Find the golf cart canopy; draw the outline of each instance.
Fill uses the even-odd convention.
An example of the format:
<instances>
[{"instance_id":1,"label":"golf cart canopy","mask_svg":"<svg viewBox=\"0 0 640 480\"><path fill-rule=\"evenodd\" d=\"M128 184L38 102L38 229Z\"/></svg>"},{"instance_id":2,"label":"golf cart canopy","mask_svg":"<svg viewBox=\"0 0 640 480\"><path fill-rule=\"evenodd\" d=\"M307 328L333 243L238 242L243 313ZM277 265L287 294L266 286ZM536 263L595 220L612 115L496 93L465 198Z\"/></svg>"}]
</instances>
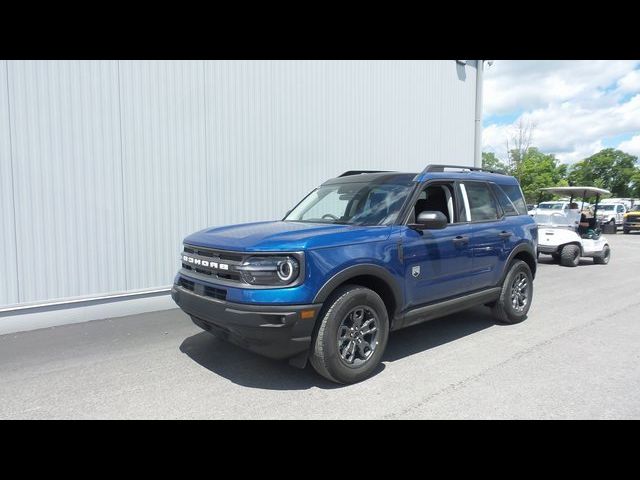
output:
<instances>
[{"instance_id":1,"label":"golf cart canopy","mask_svg":"<svg viewBox=\"0 0 640 480\"><path fill-rule=\"evenodd\" d=\"M612 194L608 190L594 187L584 186L569 186L565 187L558 187L542 188L539 190L549 193L560 195L564 195L572 197L579 197L586 198L594 196L602 196Z\"/></svg>"}]
</instances>

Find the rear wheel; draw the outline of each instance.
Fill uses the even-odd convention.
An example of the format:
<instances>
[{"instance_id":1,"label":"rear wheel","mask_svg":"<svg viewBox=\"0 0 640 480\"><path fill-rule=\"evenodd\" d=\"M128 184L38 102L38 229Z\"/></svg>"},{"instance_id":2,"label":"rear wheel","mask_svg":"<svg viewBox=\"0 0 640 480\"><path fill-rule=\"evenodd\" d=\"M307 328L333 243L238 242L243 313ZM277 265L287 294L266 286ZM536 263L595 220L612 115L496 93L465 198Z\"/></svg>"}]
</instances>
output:
<instances>
[{"instance_id":1,"label":"rear wheel","mask_svg":"<svg viewBox=\"0 0 640 480\"><path fill-rule=\"evenodd\" d=\"M329 307L320 320L320 325L313 341L310 361L315 370L327 379L339 383L353 383L361 381L370 376L380 363L387 343L389 328L389 322L386 307L379 295L370 289L355 285L347 285L334 293L328 301Z\"/></svg>"},{"instance_id":2,"label":"rear wheel","mask_svg":"<svg viewBox=\"0 0 640 480\"><path fill-rule=\"evenodd\" d=\"M500 296L491 309L495 318L502 323L511 324L518 323L526 319L531 303L533 292L533 277L529 266L523 261L519 260L515 260L511 265L503 283Z\"/></svg>"},{"instance_id":3,"label":"rear wheel","mask_svg":"<svg viewBox=\"0 0 640 480\"><path fill-rule=\"evenodd\" d=\"M552 253L551 255L554 261L559 262L561 258L560 254L558 253Z\"/></svg>"},{"instance_id":4,"label":"rear wheel","mask_svg":"<svg viewBox=\"0 0 640 480\"><path fill-rule=\"evenodd\" d=\"M602 252L598 255L593 257L593 260L595 264L608 264L610 259L610 247L606 244Z\"/></svg>"},{"instance_id":5,"label":"rear wheel","mask_svg":"<svg viewBox=\"0 0 640 480\"><path fill-rule=\"evenodd\" d=\"M580 248L576 245L567 245L562 248L560 261L563 266L575 267L579 264L580 254Z\"/></svg>"}]
</instances>

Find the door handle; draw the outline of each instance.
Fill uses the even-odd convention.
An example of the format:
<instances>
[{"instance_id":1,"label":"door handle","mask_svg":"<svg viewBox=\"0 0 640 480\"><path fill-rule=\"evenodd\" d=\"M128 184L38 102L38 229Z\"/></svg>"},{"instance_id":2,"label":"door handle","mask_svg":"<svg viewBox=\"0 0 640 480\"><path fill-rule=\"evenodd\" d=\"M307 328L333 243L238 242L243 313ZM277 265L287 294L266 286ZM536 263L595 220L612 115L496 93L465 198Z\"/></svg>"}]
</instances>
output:
<instances>
[{"instance_id":1,"label":"door handle","mask_svg":"<svg viewBox=\"0 0 640 480\"><path fill-rule=\"evenodd\" d=\"M506 239L513 235L513 233L508 231L503 231L498 234L499 236L500 237Z\"/></svg>"},{"instance_id":2,"label":"door handle","mask_svg":"<svg viewBox=\"0 0 640 480\"><path fill-rule=\"evenodd\" d=\"M469 237L467 236L460 236L460 235L453 238L453 243L457 245L461 244L465 244L469 242Z\"/></svg>"}]
</instances>

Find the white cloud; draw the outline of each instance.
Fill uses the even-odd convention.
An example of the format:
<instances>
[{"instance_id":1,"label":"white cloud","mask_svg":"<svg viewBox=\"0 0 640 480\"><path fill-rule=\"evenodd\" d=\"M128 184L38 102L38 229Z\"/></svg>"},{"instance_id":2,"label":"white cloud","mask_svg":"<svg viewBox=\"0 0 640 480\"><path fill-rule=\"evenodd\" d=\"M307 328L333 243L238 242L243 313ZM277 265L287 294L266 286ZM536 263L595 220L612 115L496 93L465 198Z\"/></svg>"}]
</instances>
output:
<instances>
[{"instance_id":1,"label":"white cloud","mask_svg":"<svg viewBox=\"0 0 640 480\"><path fill-rule=\"evenodd\" d=\"M573 163L604 148L603 142L606 138L626 134L638 134L631 141L620 143L630 149L640 147L640 70L633 70L640 66L639 61L547 61L541 62L497 61L491 74L487 70L487 83L485 91L485 115L494 114L505 115L520 114L513 123L504 124L496 123L485 125L483 132L483 147L485 151L494 151L501 159L506 156L506 141L514 127L521 120L535 124L532 144L547 153L554 153L562 162Z\"/></svg>"},{"instance_id":2,"label":"white cloud","mask_svg":"<svg viewBox=\"0 0 640 480\"><path fill-rule=\"evenodd\" d=\"M640 157L640 134L634 136L630 139L626 141L621 142L617 148L623 151L632 155Z\"/></svg>"},{"instance_id":3,"label":"white cloud","mask_svg":"<svg viewBox=\"0 0 640 480\"><path fill-rule=\"evenodd\" d=\"M619 91L627 93L628 92L633 93L640 92L640 71L636 70L633 70L618 80L618 87Z\"/></svg>"},{"instance_id":4,"label":"white cloud","mask_svg":"<svg viewBox=\"0 0 640 480\"><path fill-rule=\"evenodd\" d=\"M597 100L602 98L604 89L610 88L640 65L640 61L616 61L603 60L599 61L496 61L493 66L486 69L484 89L484 111L485 115L502 114L522 110L529 110L544 107L551 103L560 103L580 96L583 100ZM635 77L631 76L624 82L632 85Z\"/></svg>"}]
</instances>

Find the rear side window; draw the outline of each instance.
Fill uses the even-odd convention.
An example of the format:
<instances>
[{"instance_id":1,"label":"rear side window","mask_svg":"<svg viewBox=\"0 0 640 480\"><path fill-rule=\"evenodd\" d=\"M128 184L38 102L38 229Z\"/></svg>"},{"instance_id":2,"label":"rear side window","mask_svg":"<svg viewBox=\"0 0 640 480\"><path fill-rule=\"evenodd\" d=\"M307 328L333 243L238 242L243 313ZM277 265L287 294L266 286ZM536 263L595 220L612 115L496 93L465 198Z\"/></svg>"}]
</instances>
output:
<instances>
[{"instance_id":1,"label":"rear side window","mask_svg":"<svg viewBox=\"0 0 640 480\"><path fill-rule=\"evenodd\" d=\"M498 185L498 189L499 188L504 191L513 204L517 210L519 215L527 215L528 213L526 205L521 189L519 185Z\"/></svg>"},{"instance_id":2,"label":"rear side window","mask_svg":"<svg viewBox=\"0 0 640 480\"><path fill-rule=\"evenodd\" d=\"M495 184L491 184L491 186L505 215L508 216L515 216L520 215L519 211L507 194L503 190L501 187Z\"/></svg>"},{"instance_id":3,"label":"rear side window","mask_svg":"<svg viewBox=\"0 0 640 480\"><path fill-rule=\"evenodd\" d=\"M463 185L463 191L466 191L466 195L468 200L468 208L470 216L470 221L480 221L495 220L499 218L498 209L493 195L488 185L480 182L465 182Z\"/></svg>"}]
</instances>

